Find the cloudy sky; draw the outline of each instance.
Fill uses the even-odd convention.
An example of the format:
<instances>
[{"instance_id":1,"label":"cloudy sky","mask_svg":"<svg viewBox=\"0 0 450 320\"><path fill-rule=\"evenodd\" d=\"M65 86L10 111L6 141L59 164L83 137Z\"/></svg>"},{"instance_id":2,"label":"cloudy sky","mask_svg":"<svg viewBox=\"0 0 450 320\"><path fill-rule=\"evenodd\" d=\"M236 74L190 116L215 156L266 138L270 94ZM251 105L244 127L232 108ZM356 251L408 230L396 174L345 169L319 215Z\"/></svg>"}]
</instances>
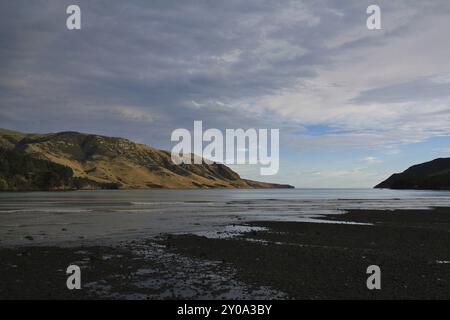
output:
<instances>
[{"instance_id":1,"label":"cloudy sky","mask_svg":"<svg viewBox=\"0 0 450 320\"><path fill-rule=\"evenodd\" d=\"M204 128L280 128L281 165L278 175L261 178L257 166L237 167L243 177L290 183L298 187L370 187L396 171L401 171L412 164L450 155L450 4L449 0L415 1L410 0L346 1L331 0L291 1L234 0L172 1L28 1L1 1L0 9L0 127L30 132L48 132L72 130L124 137L165 149L171 149L170 133L177 128L193 128L193 120L203 120ZM66 29L66 7L71 4L79 4L82 14L82 29L74 32ZM366 7L374 2L381 7L382 30L368 30L366 26Z\"/></svg>"}]
</instances>

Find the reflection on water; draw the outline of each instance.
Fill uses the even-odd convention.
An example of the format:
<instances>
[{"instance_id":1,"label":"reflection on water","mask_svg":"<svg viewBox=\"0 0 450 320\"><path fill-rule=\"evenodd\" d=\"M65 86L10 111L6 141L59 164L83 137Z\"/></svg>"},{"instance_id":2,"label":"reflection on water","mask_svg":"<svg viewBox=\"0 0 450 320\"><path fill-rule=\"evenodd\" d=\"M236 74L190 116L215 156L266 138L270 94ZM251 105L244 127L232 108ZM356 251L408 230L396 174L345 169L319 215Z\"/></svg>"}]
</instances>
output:
<instances>
[{"instance_id":1,"label":"reflection on water","mask_svg":"<svg viewBox=\"0 0 450 320\"><path fill-rule=\"evenodd\" d=\"M324 214L340 214L346 209L424 209L436 206L450 206L450 192L359 189L267 189L265 190L186 190L84 191L53 193L44 192L28 193L0 193L0 245L27 244L46 244L65 243L96 240L109 242L156 235L162 233L205 233L218 232L225 226L256 220L321 221L314 218Z\"/></svg>"}]
</instances>

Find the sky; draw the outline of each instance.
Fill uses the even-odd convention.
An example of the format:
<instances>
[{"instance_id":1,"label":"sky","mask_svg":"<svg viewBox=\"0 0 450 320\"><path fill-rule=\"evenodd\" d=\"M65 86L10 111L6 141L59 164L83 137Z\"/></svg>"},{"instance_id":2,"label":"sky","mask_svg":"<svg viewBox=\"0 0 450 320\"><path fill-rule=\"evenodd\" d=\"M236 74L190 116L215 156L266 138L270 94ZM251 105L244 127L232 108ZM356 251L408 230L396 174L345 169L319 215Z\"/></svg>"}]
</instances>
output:
<instances>
[{"instance_id":1,"label":"sky","mask_svg":"<svg viewBox=\"0 0 450 320\"><path fill-rule=\"evenodd\" d=\"M356 0L266 1L262 0L110 1L30 1L16 0L0 2L0 127L27 132L77 131L122 137L168 150L175 144L170 141L171 132L177 128L192 129L194 120L203 120L203 128L278 128L280 132L280 170L276 176L260 176L259 165L232 166L245 178L286 183L305 188L349 188L372 187L395 172L399 172L414 164L450 155L450 2L446 0L421 1L405 0ZM66 30L66 8L73 3L81 8L81 30ZM368 30L366 9L372 3L381 7L381 30Z\"/></svg>"}]
</instances>

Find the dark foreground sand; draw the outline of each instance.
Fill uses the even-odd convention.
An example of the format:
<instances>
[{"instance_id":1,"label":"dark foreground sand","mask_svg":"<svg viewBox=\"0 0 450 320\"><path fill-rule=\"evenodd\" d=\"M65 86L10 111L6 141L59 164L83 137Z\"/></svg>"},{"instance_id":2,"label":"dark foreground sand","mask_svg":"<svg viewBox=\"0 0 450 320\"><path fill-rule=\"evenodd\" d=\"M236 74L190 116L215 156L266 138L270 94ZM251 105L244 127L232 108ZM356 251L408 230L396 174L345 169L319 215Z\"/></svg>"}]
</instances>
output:
<instances>
[{"instance_id":1,"label":"dark foreground sand","mask_svg":"<svg viewBox=\"0 0 450 320\"><path fill-rule=\"evenodd\" d=\"M103 299L126 298L151 299L197 298L316 299L450 299L450 208L437 208L432 211L351 211L347 214L328 216L323 219L370 223L374 225L329 224L286 222L253 222L248 225L268 228L264 231L254 231L235 238L215 239L192 235L167 236L136 242L129 242L113 247L102 246L60 248L54 247L25 247L10 249L0 249L0 299L30 298L35 299L55 298L60 299ZM65 288L65 268L72 263L81 265L83 289L70 291ZM369 291L366 286L366 267L374 264L380 266L382 289Z\"/></svg>"}]
</instances>

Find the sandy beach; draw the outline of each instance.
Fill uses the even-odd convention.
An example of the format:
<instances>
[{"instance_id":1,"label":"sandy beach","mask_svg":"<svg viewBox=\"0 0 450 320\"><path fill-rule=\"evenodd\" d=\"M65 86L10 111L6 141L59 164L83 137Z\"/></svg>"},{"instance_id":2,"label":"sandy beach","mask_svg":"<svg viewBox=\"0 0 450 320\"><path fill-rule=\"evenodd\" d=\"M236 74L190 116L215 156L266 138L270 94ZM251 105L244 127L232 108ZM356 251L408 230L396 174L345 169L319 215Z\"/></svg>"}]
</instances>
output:
<instances>
[{"instance_id":1,"label":"sandy beach","mask_svg":"<svg viewBox=\"0 0 450 320\"><path fill-rule=\"evenodd\" d=\"M450 299L450 208L436 208L432 210L396 210L392 211L368 210L350 210L347 214L325 216L320 218L331 223L324 223L257 221L244 223L251 231L233 237L226 234L215 238L191 234L167 235L131 241L109 246L24 246L0 249L1 299L175 299L179 298L190 299ZM82 270L82 290L67 290L65 268L70 264L79 264ZM370 265L377 265L381 267L382 290L368 290L366 286L366 268Z\"/></svg>"}]
</instances>

